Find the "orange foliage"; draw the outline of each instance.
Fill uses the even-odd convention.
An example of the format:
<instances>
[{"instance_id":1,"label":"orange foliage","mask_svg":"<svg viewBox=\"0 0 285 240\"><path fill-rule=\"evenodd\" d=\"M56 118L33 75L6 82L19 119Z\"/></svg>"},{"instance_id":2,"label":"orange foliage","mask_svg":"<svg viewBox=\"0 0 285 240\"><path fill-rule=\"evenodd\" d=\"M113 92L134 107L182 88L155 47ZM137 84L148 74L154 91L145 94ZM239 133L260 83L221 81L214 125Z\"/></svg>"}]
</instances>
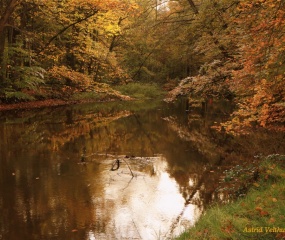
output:
<instances>
[{"instance_id":1,"label":"orange foliage","mask_svg":"<svg viewBox=\"0 0 285 240\"><path fill-rule=\"evenodd\" d=\"M285 79L284 74L285 64L284 60L285 50L285 37L284 33L285 27L285 20L284 1L269 0L265 1L261 0L255 0L250 2L246 1L241 1L238 7L239 17L235 20L236 28L235 37L238 39L240 52L240 63L244 67L240 70L233 71L233 78L231 87L241 98L240 108L234 115L238 120L240 126L249 126L253 124L263 127L274 128L281 130L285 130L284 126L285 118ZM235 128L230 124L225 124L229 128Z\"/></svg>"}]
</instances>

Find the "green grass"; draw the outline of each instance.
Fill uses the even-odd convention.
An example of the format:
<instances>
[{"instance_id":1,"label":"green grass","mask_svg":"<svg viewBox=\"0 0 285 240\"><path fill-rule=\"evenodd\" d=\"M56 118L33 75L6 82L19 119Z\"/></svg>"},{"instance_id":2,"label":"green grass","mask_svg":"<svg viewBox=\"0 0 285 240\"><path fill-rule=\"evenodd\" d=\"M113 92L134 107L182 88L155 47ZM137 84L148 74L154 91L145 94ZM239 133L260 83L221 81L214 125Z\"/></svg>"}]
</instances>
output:
<instances>
[{"instance_id":1,"label":"green grass","mask_svg":"<svg viewBox=\"0 0 285 240\"><path fill-rule=\"evenodd\" d=\"M176 239L179 240L194 240L198 239L204 240L209 239L226 240L231 239L235 240L250 239L262 239L266 240L275 239L285 239L285 155L270 155L262 161L259 169L260 175L258 181L253 184L246 196L226 205L218 206L214 206L208 210L204 214L193 227Z\"/></svg>"},{"instance_id":2,"label":"green grass","mask_svg":"<svg viewBox=\"0 0 285 240\"><path fill-rule=\"evenodd\" d=\"M87 99L94 100L98 100L98 101L104 98L107 94L98 93L94 92L78 92L80 93L76 93L72 95L71 99L74 100L89 100Z\"/></svg>"},{"instance_id":3,"label":"green grass","mask_svg":"<svg viewBox=\"0 0 285 240\"><path fill-rule=\"evenodd\" d=\"M120 92L125 95L127 95L133 98L142 99L152 99L160 97L164 95L165 93L158 85L154 84L133 83L132 83L127 83L129 84L113 87Z\"/></svg>"}]
</instances>

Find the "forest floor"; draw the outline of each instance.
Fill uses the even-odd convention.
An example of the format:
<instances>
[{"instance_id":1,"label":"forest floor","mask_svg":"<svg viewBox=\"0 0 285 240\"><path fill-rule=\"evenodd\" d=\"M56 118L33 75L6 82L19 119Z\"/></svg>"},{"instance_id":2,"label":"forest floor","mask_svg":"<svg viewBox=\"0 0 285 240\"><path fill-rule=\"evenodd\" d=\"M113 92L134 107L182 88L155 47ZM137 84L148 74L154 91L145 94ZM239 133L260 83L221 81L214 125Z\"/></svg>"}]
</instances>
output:
<instances>
[{"instance_id":1,"label":"forest floor","mask_svg":"<svg viewBox=\"0 0 285 240\"><path fill-rule=\"evenodd\" d=\"M275 239L285 239L285 179L285 155L274 154L269 156L262 160L259 169L259 176L257 181L253 182L246 195L235 200L235 201L221 205L216 205L209 208L193 227L180 236L177 240L200 240L209 239L224 240L231 239L235 240L250 239L262 239L266 240Z\"/></svg>"}]
</instances>

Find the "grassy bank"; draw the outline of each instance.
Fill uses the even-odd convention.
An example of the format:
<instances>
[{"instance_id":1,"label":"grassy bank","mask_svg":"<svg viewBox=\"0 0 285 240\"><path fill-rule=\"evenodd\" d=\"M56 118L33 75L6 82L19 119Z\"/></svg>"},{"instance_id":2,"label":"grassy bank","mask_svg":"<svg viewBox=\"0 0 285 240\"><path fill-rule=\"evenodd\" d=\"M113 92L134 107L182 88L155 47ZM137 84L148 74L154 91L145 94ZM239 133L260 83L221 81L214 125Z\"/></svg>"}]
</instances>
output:
<instances>
[{"instance_id":1,"label":"grassy bank","mask_svg":"<svg viewBox=\"0 0 285 240\"><path fill-rule=\"evenodd\" d=\"M129 83L125 85L115 86L114 89L125 95L129 96L133 98L140 99L150 99L157 98L166 94L166 92L162 90L162 88L155 84L131 83Z\"/></svg>"},{"instance_id":2,"label":"grassy bank","mask_svg":"<svg viewBox=\"0 0 285 240\"><path fill-rule=\"evenodd\" d=\"M3 111L17 109L26 109L46 107L52 106L69 105L78 103L99 102L107 102L117 100L140 100L155 99L157 100L162 99L165 93L158 85L154 84L130 83L126 85L114 86L112 87L106 84L95 83L88 88L79 91L74 88L69 88L63 92L59 87L53 90L48 88L40 94L34 92L26 93L24 98L17 98L18 95L13 95L12 99L6 99L5 102L1 102L1 96L0 99L0 111Z\"/></svg>"},{"instance_id":3,"label":"grassy bank","mask_svg":"<svg viewBox=\"0 0 285 240\"><path fill-rule=\"evenodd\" d=\"M275 239L285 239L285 155L271 155L262 160L259 169L259 177L257 181L253 183L246 196L238 199L232 203L221 206L214 206L207 211L191 229L180 236L177 240L191 240L200 239L223 240L234 239L238 240L245 239L262 239L266 240Z\"/></svg>"}]
</instances>

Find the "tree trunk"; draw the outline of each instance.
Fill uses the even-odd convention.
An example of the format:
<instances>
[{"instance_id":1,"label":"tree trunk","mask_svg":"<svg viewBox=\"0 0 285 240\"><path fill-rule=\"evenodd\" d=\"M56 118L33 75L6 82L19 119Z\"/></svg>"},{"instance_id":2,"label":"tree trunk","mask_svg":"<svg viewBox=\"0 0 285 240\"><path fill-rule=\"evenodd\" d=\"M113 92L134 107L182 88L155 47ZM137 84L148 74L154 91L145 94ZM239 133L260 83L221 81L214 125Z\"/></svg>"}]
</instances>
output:
<instances>
[{"instance_id":1,"label":"tree trunk","mask_svg":"<svg viewBox=\"0 0 285 240\"><path fill-rule=\"evenodd\" d=\"M6 66L4 66L4 58L5 58L4 54L7 30L6 32L6 26L17 5L21 0L10 0L7 4L6 8L3 13L0 19L0 69L1 67L0 76L0 81L3 81L5 78L5 72Z\"/></svg>"},{"instance_id":2,"label":"tree trunk","mask_svg":"<svg viewBox=\"0 0 285 240\"><path fill-rule=\"evenodd\" d=\"M4 54L5 52L6 37L7 35L5 29L4 29L2 33L0 35L0 87L6 80L6 63Z\"/></svg>"},{"instance_id":3,"label":"tree trunk","mask_svg":"<svg viewBox=\"0 0 285 240\"><path fill-rule=\"evenodd\" d=\"M117 35L114 35L111 42L109 49L109 53L110 51L111 53L116 45L116 41L118 37ZM122 18L123 17L120 17L117 24L119 25L117 26L120 26L123 20L127 18L126 17Z\"/></svg>"},{"instance_id":4,"label":"tree trunk","mask_svg":"<svg viewBox=\"0 0 285 240\"><path fill-rule=\"evenodd\" d=\"M199 13L198 9L192 0L188 0L188 2L194 13L197 14Z\"/></svg>"},{"instance_id":5,"label":"tree trunk","mask_svg":"<svg viewBox=\"0 0 285 240\"><path fill-rule=\"evenodd\" d=\"M17 5L21 0L10 0L3 14L3 16L1 16L0 21L0 35L1 37L4 33L4 30L6 26L7 22L8 24L9 19L13 13L15 9L15 8Z\"/></svg>"}]
</instances>

